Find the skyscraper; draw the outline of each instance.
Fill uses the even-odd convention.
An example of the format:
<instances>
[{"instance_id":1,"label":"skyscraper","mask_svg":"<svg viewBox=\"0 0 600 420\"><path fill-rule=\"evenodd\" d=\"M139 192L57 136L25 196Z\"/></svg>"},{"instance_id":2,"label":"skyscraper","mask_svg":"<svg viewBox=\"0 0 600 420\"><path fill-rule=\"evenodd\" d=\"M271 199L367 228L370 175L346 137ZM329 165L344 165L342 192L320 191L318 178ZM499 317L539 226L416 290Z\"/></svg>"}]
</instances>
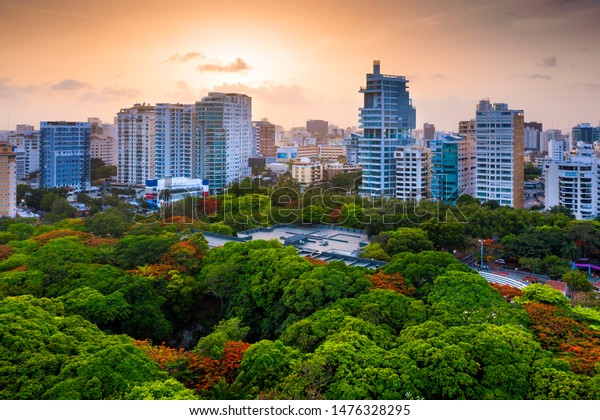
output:
<instances>
[{"instance_id":1,"label":"skyscraper","mask_svg":"<svg viewBox=\"0 0 600 420\"><path fill-rule=\"evenodd\" d=\"M251 108L251 98L245 94L211 92L195 105L197 117L197 139L198 147L196 151L199 171L197 177L208 180L211 193L222 193L230 182L242 179L250 174L248 160L251 155L253 142Z\"/></svg>"},{"instance_id":2,"label":"skyscraper","mask_svg":"<svg viewBox=\"0 0 600 420\"><path fill-rule=\"evenodd\" d=\"M64 187L69 187L77 191L81 191L89 189L91 185L91 125L87 122L40 122L41 140L40 155L41 177L41 186L45 188Z\"/></svg>"},{"instance_id":3,"label":"skyscraper","mask_svg":"<svg viewBox=\"0 0 600 420\"><path fill-rule=\"evenodd\" d=\"M431 196L435 200L453 203L463 194L473 194L473 174L475 171L475 144L473 138L463 138L454 134L444 134L440 133L430 142L431 160Z\"/></svg>"},{"instance_id":4,"label":"skyscraper","mask_svg":"<svg viewBox=\"0 0 600 420\"><path fill-rule=\"evenodd\" d=\"M130 108L121 109L117 115L118 133L118 154L117 177L119 182L135 185L145 185L146 180L154 178L154 131L155 107L150 105L142 104L136 104Z\"/></svg>"},{"instance_id":5,"label":"skyscraper","mask_svg":"<svg viewBox=\"0 0 600 420\"><path fill-rule=\"evenodd\" d=\"M115 124L102 123L101 119L92 117L87 119L91 126L91 154L92 158L102 159L103 164L117 166L118 162L118 150L117 127Z\"/></svg>"},{"instance_id":6,"label":"skyscraper","mask_svg":"<svg viewBox=\"0 0 600 420\"><path fill-rule=\"evenodd\" d=\"M10 132L7 135L7 141L14 146L17 157L17 180L26 179L30 173L40 170L40 131L36 130L25 130L25 128L33 127L26 125L18 125L16 131Z\"/></svg>"},{"instance_id":7,"label":"skyscraper","mask_svg":"<svg viewBox=\"0 0 600 420\"><path fill-rule=\"evenodd\" d=\"M410 142L412 130L416 123L416 113L409 96L407 88L408 80L402 76L384 75L380 73L380 64L377 59L373 65L373 73L366 75L366 85L359 90L364 96L364 106L359 109L360 115L360 124L364 131L364 136L358 139L358 160L363 169L362 184L358 194L365 196L379 196L392 197L396 196L396 162L395 151L398 146L405 145Z\"/></svg>"},{"instance_id":8,"label":"skyscraper","mask_svg":"<svg viewBox=\"0 0 600 420\"><path fill-rule=\"evenodd\" d=\"M477 107L476 116L476 185L475 197L483 202L495 200L500 204L522 209L524 202L524 119L522 110L510 110L506 104L498 103L492 105L488 100L482 100Z\"/></svg>"},{"instance_id":9,"label":"skyscraper","mask_svg":"<svg viewBox=\"0 0 600 420\"><path fill-rule=\"evenodd\" d=\"M164 103L158 103L155 108L154 123L154 178L161 179L168 177L181 177L194 178L196 170L196 143L194 126L195 122L195 113L193 105L188 105Z\"/></svg>"},{"instance_id":10,"label":"skyscraper","mask_svg":"<svg viewBox=\"0 0 600 420\"><path fill-rule=\"evenodd\" d=\"M0 143L0 217L16 217L16 186L17 182L16 167L16 154L13 150L13 146L7 143Z\"/></svg>"}]
</instances>

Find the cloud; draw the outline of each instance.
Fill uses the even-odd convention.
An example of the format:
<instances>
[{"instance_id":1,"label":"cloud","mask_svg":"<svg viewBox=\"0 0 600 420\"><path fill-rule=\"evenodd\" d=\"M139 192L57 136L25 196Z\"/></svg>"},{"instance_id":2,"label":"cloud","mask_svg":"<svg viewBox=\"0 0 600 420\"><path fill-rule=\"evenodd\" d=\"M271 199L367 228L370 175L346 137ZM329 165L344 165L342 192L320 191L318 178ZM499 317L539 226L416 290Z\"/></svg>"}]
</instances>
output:
<instances>
[{"instance_id":1,"label":"cloud","mask_svg":"<svg viewBox=\"0 0 600 420\"><path fill-rule=\"evenodd\" d=\"M436 73L431 76L431 79L441 80L445 80L447 79L445 75L444 74Z\"/></svg>"},{"instance_id":2,"label":"cloud","mask_svg":"<svg viewBox=\"0 0 600 420\"><path fill-rule=\"evenodd\" d=\"M260 87L252 87L241 83L229 84L225 84L213 87L211 91L229 93L242 93L252 97L257 97L269 103L286 104L306 104L312 102L307 96L305 90L300 86L295 84L291 85L275 84L269 81L265 81Z\"/></svg>"},{"instance_id":3,"label":"cloud","mask_svg":"<svg viewBox=\"0 0 600 420\"><path fill-rule=\"evenodd\" d=\"M55 91L68 91L79 90L84 88L88 88L91 86L84 82L72 79L65 79L55 84L51 85L51 89Z\"/></svg>"},{"instance_id":4,"label":"cloud","mask_svg":"<svg viewBox=\"0 0 600 420\"><path fill-rule=\"evenodd\" d=\"M167 61L168 62L187 62L195 58L203 58L204 56L200 53L192 51L184 54L181 54L177 53L170 57Z\"/></svg>"},{"instance_id":5,"label":"cloud","mask_svg":"<svg viewBox=\"0 0 600 420\"><path fill-rule=\"evenodd\" d=\"M584 83L579 83L571 84L569 88L580 90L586 92L600 92L600 83L588 83L582 82Z\"/></svg>"},{"instance_id":6,"label":"cloud","mask_svg":"<svg viewBox=\"0 0 600 420\"><path fill-rule=\"evenodd\" d=\"M33 92L39 90L41 86L33 85L18 85L11 83L10 78L4 77L0 77L0 98L12 98L17 97L24 94Z\"/></svg>"},{"instance_id":7,"label":"cloud","mask_svg":"<svg viewBox=\"0 0 600 420\"><path fill-rule=\"evenodd\" d=\"M536 63L536 66L541 67L547 68L556 67L557 65L557 57L555 56L548 56L550 57L545 57Z\"/></svg>"},{"instance_id":8,"label":"cloud","mask_svg":"<svg viewBox=\"0 0 600 420\"><path fill-rule=\"evenodd\" d=\"M528 76L530 79L539 80L551 80L551 76L544 74L533 73Z\"/></svg>"},{"instance_id":9,"label":"cloud","mask_svg":"<svg viewBox=\"0 0 600 420\"><path fill-rule=\"evenodd\" d=\"M139 90L132 88L123 88L105 87L98 92L90 90L82 95L81 98L83 100L93 102L102 102L113 101L126 98L135 98L140 96Z\"/></svg>"},{"instance_id":10,"label":"cloud","mask_svg":"<svg viewBox=\"0 0 600 420\"><path fill-rule=\"evenodd\" d=\"M236 60L226 65L214 64L205 64L197 66L197 70L201 72L238 72L250 69L251 68L245 61L240 58L236 58Z\"/></svg>"}]
</instances>

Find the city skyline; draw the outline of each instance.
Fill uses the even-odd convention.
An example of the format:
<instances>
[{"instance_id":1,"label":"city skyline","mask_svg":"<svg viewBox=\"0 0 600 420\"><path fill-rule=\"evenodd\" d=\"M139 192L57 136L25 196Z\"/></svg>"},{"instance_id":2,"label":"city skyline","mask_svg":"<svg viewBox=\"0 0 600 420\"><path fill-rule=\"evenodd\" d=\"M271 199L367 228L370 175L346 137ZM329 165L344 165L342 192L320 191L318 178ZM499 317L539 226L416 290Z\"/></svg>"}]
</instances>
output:
<instances>
[{"instance_id":1,"label":"city skyline","mask_svg":"<svg viewBox=\"0 0 600 420\"><path fill-rule=\"evenodd\" d=\"M525 121L542 121L545 127L567 130L580 123L600 124L600 76L593 70L600 65L599 29L600 3L596 0L533 0L526 3L508 0L483 5L475 0L440 1L417 1L377 0L367 5L359 1L305 1L300 6L271 1L209 3L185 1L167 9L158 1L112 1L98 2L24 0L20 2L0 0L0 42L3 60L0 66L0 129L14 129L15 125L55 120L85 121L89 117L98 117L110 123L119 110L137 103L195 103L212 91L241 93L253 97L253 119L266 118L283 127L303 126L308 119L323 119L342 127L357 126L362 97L359 90L374 60L381 60L381 73L407 76L419 127L425 122L434 123L439 130L458 131L458 121L473 118L478 101L487 97L525 110Z\"/></svg>"}]
</instances>

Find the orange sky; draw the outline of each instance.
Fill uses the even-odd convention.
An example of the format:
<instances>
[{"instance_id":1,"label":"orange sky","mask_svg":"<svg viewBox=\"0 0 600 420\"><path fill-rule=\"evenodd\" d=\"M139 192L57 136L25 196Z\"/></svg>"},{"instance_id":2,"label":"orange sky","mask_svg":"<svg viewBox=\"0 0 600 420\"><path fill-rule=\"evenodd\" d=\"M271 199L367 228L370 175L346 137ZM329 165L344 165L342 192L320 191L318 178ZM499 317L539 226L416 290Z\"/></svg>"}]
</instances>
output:
<instances>
[{"instance_id":1,"label":"orange sky","mask_svg":"<svg viewBox=\"0 0 600 420\"><path fill-rule=\"evenodd\" d=\"M12 129L19 123L39 124L40 120L83 120L92 115L110 122L118 110L140 102L195 102L211 91L243 92L253 97L253 118L265 117L287 128L304 124L307 119L325 119L342 127L357 125L358 108L362 98L358 91L375 58L381 60L383 73L405 75L410 79L410 93L417 110L417 126L432 121L438 129L457 130L457 121L473 117L477 100L488 97L495 102L507 102L512 108L525 110L525 119L541 121L545 127L566 129L580 122L600 123L600 0L499 0L492 3L479 0L359 0L246 1L228 0L141 1L135 0L0 0L0 129Z\"/></svg>"}]
</instances>

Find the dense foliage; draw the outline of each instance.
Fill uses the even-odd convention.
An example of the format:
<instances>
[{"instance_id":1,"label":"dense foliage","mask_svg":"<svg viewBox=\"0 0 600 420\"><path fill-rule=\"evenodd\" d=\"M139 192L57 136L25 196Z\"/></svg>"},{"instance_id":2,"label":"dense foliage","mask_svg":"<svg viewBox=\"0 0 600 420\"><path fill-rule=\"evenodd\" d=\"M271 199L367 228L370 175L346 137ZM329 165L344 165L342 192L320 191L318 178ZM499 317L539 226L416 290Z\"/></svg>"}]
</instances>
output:
<instances>
[{"instance_id":1,"label":"dense foliage","mask_svg":"<svg viewBox=\"0 0 600 420\"><path fill-rule=\"evenodd\" d=\"M334 194L320 196L327 204L316 202L309 191L292 197L297 202L313 203L296 213L279 194L251 183L243 196L241 187L220 198L210 197L194 204L197 218L183 216L187 203L175 204L168 218L144 217L136 218L118 206L82 220L68 218L49 225L26 220L0 221L0 397L4 399L236 399L240 398L425 399L600 399L600 310L584 276L571 270L566 258L597 255L600 242L598 222L575 222L562 212L540 213L483 205L467 200L459 208L442 208L472 221L466 225L457 219L444 222L426 215L439 209L429 202L389 215L389 201L376 206L342 200L334 207ZM390 261L378 271L300 257L295 249L273 241L232 242L211 250L199 229L225 233L275 222L274 209L282 219L297 217L308 222L335 220L347 226L364 227L367 222L374 239L364 256ZM581 307L548 286L532 285L522 291L489 283L454 257L452 250L467 248L474 238L485 238L489 254L525 264L564 279L578 296Z\"/></svg>"}]
</instances>

